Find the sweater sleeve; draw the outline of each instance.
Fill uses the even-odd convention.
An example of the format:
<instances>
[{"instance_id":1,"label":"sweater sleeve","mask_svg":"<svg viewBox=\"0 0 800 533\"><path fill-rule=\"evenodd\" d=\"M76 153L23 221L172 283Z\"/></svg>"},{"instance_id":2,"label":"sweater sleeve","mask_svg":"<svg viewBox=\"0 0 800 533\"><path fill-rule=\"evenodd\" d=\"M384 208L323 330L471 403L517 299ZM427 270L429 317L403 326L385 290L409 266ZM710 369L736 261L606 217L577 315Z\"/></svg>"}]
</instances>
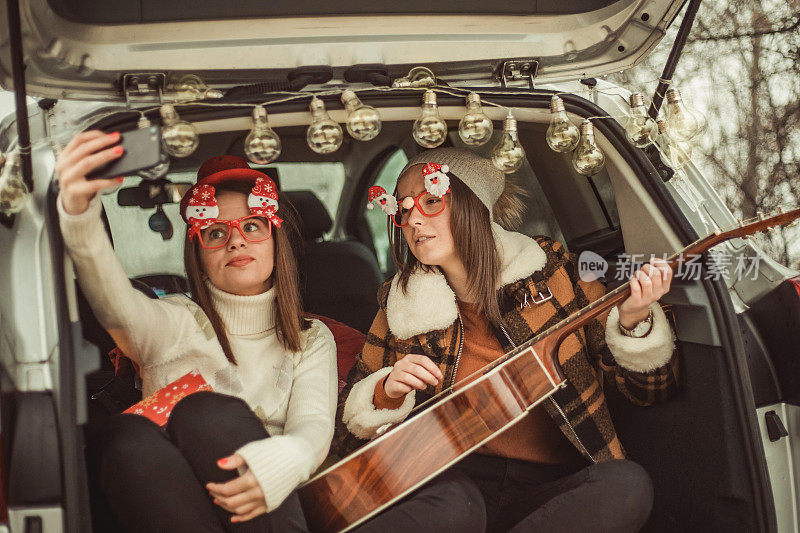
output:
<instances>
[{"instance_id":1,"label":"sweater sleeve","mask_svg":"<svg viewBox=\"0 0 800 533\"><path fill-rule=\"evenodd\" d=\"M74 264L78 282L100 324L120 343L120 338L125 338L125 346L121 346L126 355L139 364L145 366L159 359L181 342L185 333L196 329L193 316L186 306L151 299L132 287L129 279L113 250L100 218L102 204L99 195L90 201L87 211L73 216L64 210L60 195L57 202L61 230L66 248Z\"/></svg>"},{"instance_id":2,"label":"sweater sleeve","mask_svg":"<svg viewBox=\"0 0 800 533\"><path fill-rule=\"evenodd\" d=\"M614 385L628 400L637 405L646 406L666 401L677 391L679 365L674 333L663 310L658 302L653 302L650 307L653 312L653 325L649 333L642 337L627 337L619 331L619 311L616 306L601 314L585 326L587 345L590 356L602 373L605 380ZM582 293L590 303L600 298L607 292L601 281L586 282L577 278L576 291ZM566 253L569 260L577 273L577 258L574 253Z\"/></svg>"},{"instance_id":3,"label":"sweater sleeve","mask_svg":"<svg viewBox=\"0 0 800 533\"><path fill-rule=\"evenodd\" d=\"M336 347L332 333L319 320L314 320L306 342L306 346L295 365L294 376L283 434L252 442L238 449L236 453L242 456L255 476L264 494L268 512L276 509L297 486L308 479L327 456L333 434L338 383L337 370Z\"/></svg>"}]
</instances>

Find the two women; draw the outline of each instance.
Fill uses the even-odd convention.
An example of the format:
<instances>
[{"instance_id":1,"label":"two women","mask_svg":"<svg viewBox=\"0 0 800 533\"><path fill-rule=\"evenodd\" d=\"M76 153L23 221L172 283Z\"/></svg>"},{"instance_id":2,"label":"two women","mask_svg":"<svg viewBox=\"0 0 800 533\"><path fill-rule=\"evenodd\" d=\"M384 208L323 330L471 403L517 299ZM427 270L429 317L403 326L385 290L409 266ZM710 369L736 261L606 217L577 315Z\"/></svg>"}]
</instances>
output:
<instances>
[{"instance_id":1,"label":"two women","mask_svg":"<svg viewBox=\"0 0 800 533\"><path fill-rule=\"evenodd\" d=\"M487 160L466 149L443 148L423 152L411 160L400 175L394 198L375 190L369 197L390 215L391 241L399 273L379 291L380 309L341 395L334 449L343 456L374 437L382 426L404 420L416 406L604 295L603 284L579 279L576 256L565 251L561 244L545 236L533 238L506 230L492 220L511 222L519 218L519 203L503 175ZM614 428L604 397L603 386L612 385L637 406L666 400L676 388L678 366L671 328L657 300L669 290L673 272L662 262L653 261L631 278L631 294L625 301L564 340L558 357L568 384L509 429L450 469L471 478L483 495L489 531L635 531L646 522L652 503L652 484L644 469L628 460ZM456 498L439 502L443 510L456 503Z\"/></svg>"},{"instance_id":2,"label":"two women","mask_svg":"<svg viewBox=\"0 0 800 533\"><path fill-rule=\"evenodd\" d=\"M100 224L98 191L116 183L112 180L86 181L85 174L122 153L112 146L118 138L91 131L75 138L59 160L62 230L82 287L100 321L141 366L147 394L196 368L218 393L197 393L177 403L165 432L141 417L119 415L99 447L101 484L117 516L132 530L181 529L216 531L233 527L267 530L301 529L306 527L293 489L323 461L331 438L336 381L335 348L330 333L319 322L308 323L301 318L290 238L279 217L281 200L259 174L236 157L213 158L200 169L198 183L181 205L188 226L185 258L193 299L175 297L152 302L131 289ZM341 456L373 437L381 426L405 420L412 408L603 295L603 285L578 278L575 257L544 235L534 239L502 229L494 220L514 220L519 206L503 175L486 160L467 150L441 149L424 152L410 161L397 183L398 204L384 197L393 225L392 242L399 273L379 291L380 310L342 393L335 443ZM603 383L612 384L638 406L664 400L676 389L677 363L671 328L656 301L670 289L671 269L655 261L635 274L628 300L566 339L558 354L568 385L523 420L391 510L366 525L381 528L407 524L422 529L482 530L487 519L489 530L635 530L646 521L653 498L648 474L626 459L605 404Z\"/></svg>"},{"instance_id":3,"label":"two women","mask_svg":"<svg viewBox=\"0 0 800 533\"><path fill-rule=\"evenodd\" d=\"M62 233L82 289L98 319L140 368L145 397L192 371L198 371L215 391L194 393L177 402L164 429L144 417L128 413L113 417L95 448L100 486L121 526L131 531L302 531L307 529L295 490L325 459L333 433L337 386L336 351L332 334L321 322L302 318L290 214L267 175L251 169L242 158L226 156L209 159L198 171L198 180L181 203L181 213L187 222L184 259L193 299L178 295L154 301L133 289L111 246L100 219L101 205L97 192L119 183L120 179L86 180L86 174L123 154L118 135L91 131L77 135L66 147L57 164L61 192L58 201Z\"/></svg>"}]
</instances>

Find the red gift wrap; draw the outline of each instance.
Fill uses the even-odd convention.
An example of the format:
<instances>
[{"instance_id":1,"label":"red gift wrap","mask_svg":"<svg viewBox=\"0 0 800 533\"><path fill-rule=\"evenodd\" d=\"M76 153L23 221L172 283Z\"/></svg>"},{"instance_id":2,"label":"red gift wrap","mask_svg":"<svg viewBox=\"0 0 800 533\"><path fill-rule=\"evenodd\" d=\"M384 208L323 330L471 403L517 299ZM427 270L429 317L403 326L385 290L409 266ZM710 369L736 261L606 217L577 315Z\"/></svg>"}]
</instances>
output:
<instances>
[{"instance_id":1,"label":"red gift wrap","mask_svg":"<svg viewBox=\"0 0 800 533\"><path fill-rule=\"evenodd\" d=\"M155 393L143 399L123 412L145 416L162 427L166 424L172 410L178 401L190 394L200 391L209 391L213 390L198 371L194 370L169 384Z\"/></svg>"}]
</instances>

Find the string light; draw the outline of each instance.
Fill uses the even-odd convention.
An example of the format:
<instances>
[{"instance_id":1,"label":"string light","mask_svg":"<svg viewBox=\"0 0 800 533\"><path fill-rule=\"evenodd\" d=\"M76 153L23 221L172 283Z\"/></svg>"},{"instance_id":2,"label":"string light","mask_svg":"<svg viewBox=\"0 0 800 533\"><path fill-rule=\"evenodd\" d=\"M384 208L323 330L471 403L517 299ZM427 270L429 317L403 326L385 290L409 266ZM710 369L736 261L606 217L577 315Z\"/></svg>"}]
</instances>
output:
<instances>
[{"instance_id":1,"label":"string light","mask_svg":"<svg viewBox=\"0 0 800 533\"><path fill-rule=\"evenodd\" d=\"M160 113L164 126L162 129L162 139L165 150L171 155L177 157L186 157L190 155L195 151L199 144L199 135L196 127L192 124L181 119L173 106L169 104L163 104L160 109Z\"/></svg>"},{"instance_id":2,"label":"string light","mask_svg":"<svg viewBox=\"0 0 800 533\"><path fill-rule=\"evenodd\" d=\"M208 98L212 98L216 99L224 96L222 92L216 89L209 88L197 75L189 74L180 78L173 86L176 101L188 101Z\"/></svg>"},{"instance_id":3,"label":"string light","mask_svg":"<svg viewBox=\"0 0 800 533\"><path fill-rule=\"evenodd\" d=\"M433 148L437 147L443 143L447 135L448 129L446 124L439 114L438 109L436 93L431 89L424 91L422 108L420 117L414 122L412 133L414 140L421 146L425 148Z\"/></svg>"},{"instance_id":4,"label":"string light","mask_svg":"<svg viewBox=\"0 0 800 533\"><path fill-rule=\"evenodd\" d=\"M644 148L653 142L655 132L657 127L655 121L649 116L647 108L645 107L644 96L640 93L633 93L630 97L631 110L627 121L625 127L626 136L633 145L640 148Z\"/></svg>"},{"instance_id":5,"label":"string light","mask_svg":"<svg viewBox=\"0 0 800 533\"><path fill-rule=\"evenodd\" d=\"M431 70L425 67L413 67L406 76L399 78L393 81L392 88L407 88L411 87L415 88L424 87L432 87L436 85L436 80L435 76Z\"/></svg>"},{"instance_id":6,"label":"string light","mask_svg":"<svg viewBox=\"0 0 800 533\"><path fill-rule=\"evenodd\" d=\"M549 126L546 133L546 140L551 149L557 152L568 152L574 149L577 145L580 139L580 134L578 128L569 119L566 113L563 100L558 96L555 95L551 98L550 105L551 116Z\"/></svg>"},{"instance_id":7,"label":"string light","mask_svg":"<svg viewBox=\"0 0 800 533\"><path fill-rule=\"evenodd\" d=\"M307 142L310 148L315 152L321 154L328 154L337 150L341 145L343 141L343 134L341 126L335 121L331 119L322 100L314 96L311 101L310 105L310 109L312 116L312 121L307 129L306 136Z\"/></svg>"},{"instance_id":8,"label":"string light","mask_svg":"<svg viewBox=\"0 0 800 533\"><path fill-rule=\"evenodd\" d=\"M288 102L307 99L309 96L307 92L274 91L269 94L274 98L258 104L254 103L245 103L223 102L218 103L205 101L190 105L206 107L223 107L228 108L243 107L254 108L258 106L276 105ZM429 84L431 79L435 82L435 77L431 78L432 74L428 69L421 67L417 69L413 69L409 74L415 73L417 83L406 86L413 90L420 90L422 86ZM604 94L614 97L621 97L618 87L610 87L606 90L595 88L588 90L578 90L566 92L555 93L555 96L564 95L577 95L585 93ZM434 95L428 99L435 99L437 93L461 97L468 96L470 91L453 87L443 87L435 86L427 91ZM493 96L504 96L508 92L501 90L481 89L482 104L488 105L499 108L505 108L507 106L484 99ZM342 89L329 89L315 93L315 99L319 96L342 96ZM587 120L602 119L614 119L620 121L628 119L630 115L626 114L621 116L607 115L590 116ZM393 87L375 87L368 89L369 91L388 92L396 92L398 84L396 82ZM420 144L425 147L435 147L442 143L447 135L446 125L442 119L443 129L440 134L442 142L432 145ZM521 91L517 94L523 95L540 96L541 92L533 91ZM141 114L160 107L144 108L138 110ZM81 125L75 125L77 127L90 125L91 119L85 119ZM32 146L43 141L39 140L23 149L30 151ZM173 108L184 104L178 103L171 107L177 118L177 114ZM165 121L165 126L170 125ZM168 144L165 143L165 151ZM649 81L660 81L657 79Z\"/></svg>"},{"instance_id":9,"label":"string light","mask_svg":"<svg viewBox=\"0 0 800 533\"><path fill-rule=\"evenodd\" d=\"M271 129L268 123L268 117L266 109L263 106L259 105L253 109L253 125L251 130L244 142L244 151L249 160L254 163L263 165L268 164L276 160L279 156L281 152L281 142L279 137L274 130Z\"/></svg>"},{"instance_id":10,"label":"string light","mask_svg":"<svg viewBox=\"0 0 800 533\"><path fill-rule=\"evenodd\" d=\"M363 141L368 141L373 139L379 134L382 125L379 113L374 107L363 104L354 91L350 90L346 90L341 94L341 99L348 114L347 116L346 127L349 134L355 139Z\"/></svg>"},{"instance_id":11,"label":"string light","mask_svg":"<svg viewBox=\"0 0 800 533\"><path fill-rule=\"evenodd\" d=\"M602 170L605 164L605 156L601 149L596 145L594 135L594 127L590 120L584 120L580 128L581 138L577 146L574 151L572 160L575 170L579 173L586 176L591 176L596 174Z\"/></svg>"},{"instance_id":12,"label":"string light","mask_svg":"<svg viewBox=\"0 0 800 533\"><path fill-rule=\"evenodd\" d=\"M671 132L665 119L659 117L656 121L659 135L658 142L660 149L660 157L664 163L674 170L678 170L684 167L691 160L692 148L688 142L675 140L671 135Z\"/></svg>"},{"instance_id":13,"label":"string light","mask_svg":"<svg viewBox=\"0 0 800 533\"><path fill-rule=\"evenodd\" d=\"M509 110L509 112L503 124L503 131L499 141L492 154L492 161L495 167L505 173L512 173L520 169L525 160L525 151L518 139L517 122Z\"/></svg>"},{"instance_id":14,"label":"string light","mask_svg":"<svg viewBox=\"0 0 800 533\"><path fill-rule=\"evenodd\" d=\"M493 132L493 123L483 111L480 97L477 93L471 92L466 96L466 113L459 123L458 132L461 139L466 145L473 146L481 146L490 140Z\"/></svg>"},{"instance_id":15,"label":"string light","mask_svg":"<svg viewBox=\"0 0 800 533\"><path fill-rule=\"evenodd\" d=\"M684 101L679 90L674 88L666 91L666 118L670 134L676 141L687 141L698 135L705 127L705 117L698 111L688 106Z\"/></svg>"},{"instance_id":16,"label":"string light","mask_svg":"<svg viewBox=\"0 0 800 533\"><path fill-rule=\"evenodd\" d=\"M19 151L15 151L7 155L7 156L0 175L0 212L9 215L17 213L22 210L26 202L30 197L30 191L22 179L21 158Z\"/></svg>"}]
</instances>

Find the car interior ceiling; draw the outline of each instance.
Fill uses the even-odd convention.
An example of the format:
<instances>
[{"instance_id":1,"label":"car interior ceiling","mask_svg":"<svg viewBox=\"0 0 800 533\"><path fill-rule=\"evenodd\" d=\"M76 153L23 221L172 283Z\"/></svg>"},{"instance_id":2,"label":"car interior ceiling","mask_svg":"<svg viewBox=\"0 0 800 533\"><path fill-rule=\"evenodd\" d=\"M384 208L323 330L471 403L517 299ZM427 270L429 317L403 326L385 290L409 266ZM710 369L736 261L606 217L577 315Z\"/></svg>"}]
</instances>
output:
<instances>
[{"instance_id":1,"label":"car interior ceiling","mask_svg":"<svg viewBox=\"0 0 800 533\"><path fill-rule=\"evenodd\" d=\"M628 403L610 386L605 390L614 422L630 457L644 466L655 481L655 505L647 531L680 531L685 524L712 529L746 529L755 523L744 445L732 393L732 380L713 317L709 297L700 282L676 280L662 304L673 323L682 360L683 389L675 400L644 409ZM375 251L363 213L367 191L387 153L401 148L409 157L419 148L409 141L410 122L386 122L379 137L369 143L345 142L341 150L329 156L314 155L305 144L304 127L278 128L284 146L280 161L339 161L345 165L346 179L338 212L351 220L333 220L313 191L290 191L289 196L304 223L301 277L309 310L367 330L376 310L375 293L383 278L376 261ZM520 136L531 166L521 171L518 180L528 194L529 209L521 231L530 234L544 233L564 242L571 251L595 250L609 260L609 272L614 272L616 253L672 253L681 247L653 200L644 192L634 169L607 151L607 169L593 178L597 194L586 177L575 174L568 156L550 151L543 139L547 124L520 123ZM224 153L241 154L241 140L247 132L225 132L202 135L199 151L184 160L174 160L173 171L195 171L206 158ZM82 297L80 309L85 338L105 349L109 343ZM96 409L90 412L90 426L106 415ZM609 290L624 282L607 278ZM452 135L447 144L457 145L457 135ZM355 311L352 315L337 315L343 311ZM95 388L104 379L94 378ZM108 362L103 363L108 381ZM605 211L599 204L598 196L603 200ZM140 278L146 285L155 281ZM330 275L339 276L334 284Z\"/></svg>"}]
</instances>

